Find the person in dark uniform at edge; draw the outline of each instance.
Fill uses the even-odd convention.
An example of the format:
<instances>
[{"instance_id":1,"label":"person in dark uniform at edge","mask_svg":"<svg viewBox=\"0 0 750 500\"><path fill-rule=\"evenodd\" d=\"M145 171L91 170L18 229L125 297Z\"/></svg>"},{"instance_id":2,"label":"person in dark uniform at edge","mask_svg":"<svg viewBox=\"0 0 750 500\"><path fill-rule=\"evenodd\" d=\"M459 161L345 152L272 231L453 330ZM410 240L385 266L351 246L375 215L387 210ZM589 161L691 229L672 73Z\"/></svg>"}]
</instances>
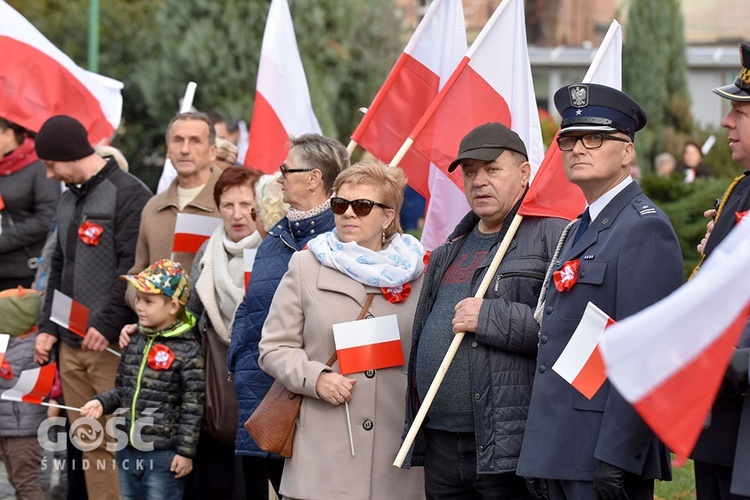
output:
<instances>
[{"instance_id":1,"label":"person in dark uniform at edge","mask_svg":"<svg viewBox=\"0 0 750 500\"><path fill-rule=\"evenodd\" d=\"M731 361L710 416L693 452L697 500L729 500L750 499L750 405L750 401L746 396L748 388L748 364L750 357L750 326L746 326ZM704 215L711 218L706 235L698 246L698 251L702 253L704 259L709 258L712 252L750 209L750 45L742 42L740 49L742 68L734 83L713 89L714 93L730 101L731 109L722 121L722 126L727 129L732 159L743 164L746 171L732 182L715 209L707 210Z\"/></svg>"}]
</instances>

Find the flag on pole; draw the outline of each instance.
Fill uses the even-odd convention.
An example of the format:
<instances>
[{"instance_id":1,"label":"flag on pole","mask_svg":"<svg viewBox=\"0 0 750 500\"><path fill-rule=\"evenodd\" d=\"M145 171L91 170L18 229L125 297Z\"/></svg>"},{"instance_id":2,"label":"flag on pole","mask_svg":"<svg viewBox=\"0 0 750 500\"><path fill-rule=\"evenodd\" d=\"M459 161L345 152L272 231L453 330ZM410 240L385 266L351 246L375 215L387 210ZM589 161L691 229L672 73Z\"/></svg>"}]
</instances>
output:
<instances>
[{"instance_id":1,"label":"flag on pole","mask_svg":"<svg viewBox=\"0 0 750 500\"><path fill-rule=\"evenodd\" d=\"M528 216L559 217L571 220L577 217L585 208L586 202L582 192L577 186L569 182L565 174L562 159L562 154L554 138L539 169L535 171L531 185L518 211L520 215ZM584 83L597 83L620 90L622 78L621 64L622 58L622 28L617 21L613 20L583 80Z\"/></svg>"},{"instance_id":2,"label":"flag on pole","mask_svg":"<svg viewBox=\"0 0 750 500\"><path fill-rule=\"evenodd\" d=\"M467 50L466 34L462 2L458 0L434 0L431 4L385 81L376 95L359 125L350 137L381 161L388 162L395 156L402 144L439 92ZM428 179L429 161L413 149L408 152L399 165L408 177L410 186L427 199L429 195Z\"/></svg>"},{"instance_id":3,"label":"flag on pole","mask_svg":"<svg viewBox=\"0 0 750 500\"><path fill-rule=\"evenodd\" d=\"M16 384L11 388L6 390L0 395L0 399L5 400L30 403L35 404L42 404L42 402L49 394L53 384L56 367L54 362L38 368L22 371Z\"/></svg>"},{"instance_id":4,"label":"flag on pole","mask_svg":"<svg viewBox=\"0 0 750 500\"><path fill-rule=\"evenodd\" d=\"M397 315L387 316L336 324L333 325L333 331L340 371L342 375L404 365L403 351L399 332Z\"/></svg>"},{"instance_id":5,"label":"flag on pole","mask_svg":"<svg viewBox=\"0 0 750 500\"><path fill-rule=\"evenodd\" d=\"M744 219L714 251L692 280L656 304L613 325L603 337L600 347L610 381L673 452L684 456L689 456L700 434L715 397L734 348L747 321L750 293L750 220Z\"/></svg>"},{"instance_id":6,"label":"flag on pole","mask_svg":"<svg viewBox=\"0 0 750 500\"><path fill-rule=\"evenodd\" d=\"M244 249L243 252L244 279L245 292L247 289L247 287L250 280L255 259L257 253L257 249Z\"/></svg>"},{"instance_id":7,"label":"flag on pole","mask_svg":"<svg viewBox=\"0 0 750 500\"><path fill-rule=\"evenodd\" d=\"M593 397L606 380L606 375L602 358L598 345L605 329L615 323L611 318L594 304L589 302L579 324L565 348L553 366L553 370L580 392L589 399Z\"/></svg>"},{"instance_id":8,"label":"flag on pole","mask_svg":"<svg viewBox=\"0 0 750 500\"><path fill-rule=\"evenodd\" d=\"M58 290L54 290L51 311L50 320L63 327L80 336L85 337L88 329L89 309L83 305L64 294Z\"/></svg>"},{"instance_id":9,"label":"flag on pole","mask_svg":"<svg viewBox=\"0 0 750 500\"><path fill-rule=\"evenodd\" d=\"M82 123L89 133L89 140L93 144L103 141L108 142L120 123L123 103L121 92L123 86L121 82L87 71L75 64L73 60L55 46L25 18L4 1L0 0L0 53L2 57L2 66L0 70L0 116L36 132L49 117L60 114L73 116Z\"/></svg>"},{"instance_id":10,"label":"flag on pole","mask_svg":"<svg viewBox=\"0 0 750 500\"><path fill-rule=\"evenodd\" d=\"M214 217L179 212L176 219L173 244L172 253L182 252L189 253L196 253L204 242L209 239L215 229L223 224L222 219Z\"/></svg>"},{"instance_id":11,"label":"flag on pole","mask_svg":"<svg viewBox=\"0 0 750 500\"><path fill-rule=\"evenodd\" d=\"M448 175L459 188L464 188L460 171L447 172L448 167L456 155L461 140L471 129L488 122L500 122L517 132L526 145L532 169L540 164L544 155L544 150L527 48L523 4L523 0L504 0L495 11L441 91L409 135L414 147Z\"/></svg>"},{"instance_id":12,"label":"flag on pole","mask_svg":"<svg viewBox=\"0 0 750 500\"><path fill-rule=\"evenodd\" d=\"M289 149L289 136L297 136L307 133L322 133L312 107L306 77L299 53L292 20L287 0L272 0L262 42L254 106L249 133L249 144L245 159L244 165L268 173L274 173L285 159Z\"/></svg>"}]
</instances>

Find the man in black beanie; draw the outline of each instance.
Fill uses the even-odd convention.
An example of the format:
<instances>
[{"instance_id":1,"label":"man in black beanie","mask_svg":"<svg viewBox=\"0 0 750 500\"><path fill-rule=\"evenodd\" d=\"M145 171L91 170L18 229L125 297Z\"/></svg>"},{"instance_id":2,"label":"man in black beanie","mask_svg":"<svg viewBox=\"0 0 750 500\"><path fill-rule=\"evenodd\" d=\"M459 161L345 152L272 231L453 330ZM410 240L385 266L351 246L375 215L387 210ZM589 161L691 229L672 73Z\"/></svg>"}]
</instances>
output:
<instances>
[{"instance_id":1,"label":"man in black beanie","mask_svg":"<svg viewBox=\"0 0 750 500\"><path fill-rule=\"evenodd\" d=\"M88 140L88 133L81 123L69 116L59 115L48 119L37 134L35 146L37 154L46 167L47 177L64 181L69 189L63 194L56 215L58 224L57 241L52 260L46 296L35 345L35 359L40 365L49 362L51 349L59 341L59 367L66 404L79 408L95 395L113 387L119 357L105 351L110 344L116 348L121 326L135 321L135 315L124 302L125 283L119 279L133 264L141 212L152 194L141 181L120 169L112 157L103 158L96 155ZM119 498L119 481L113 453L106 449L107 440L103 440L97 448L83 453L88 495L90 499ZM58 290L89 309L88 328L84 339L50 320L53 290ZM81 414L72 411L69 415L72 427Z\"/></svg>"}]
</instances>

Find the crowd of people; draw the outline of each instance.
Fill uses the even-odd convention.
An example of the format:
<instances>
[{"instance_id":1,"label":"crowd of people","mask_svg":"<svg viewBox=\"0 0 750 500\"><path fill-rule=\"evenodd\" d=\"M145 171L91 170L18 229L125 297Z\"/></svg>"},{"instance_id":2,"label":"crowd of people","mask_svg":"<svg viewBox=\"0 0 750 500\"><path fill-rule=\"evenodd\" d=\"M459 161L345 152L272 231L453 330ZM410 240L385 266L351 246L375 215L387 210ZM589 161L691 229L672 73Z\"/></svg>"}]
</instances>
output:
<instances>
[{"instance_id":1,"label":"crowd of people","mask_svg":"<svg viewBox=\"0 0 750 500\"><path fill-rule=\"evenodd\" d=\"M470 210L443 244L430 253L402 228L399 217L407 182L402 171L368 159L352 164L342 143L314 133L291 138L288 155L274 176L234 165L238 150L225 143L230 132L218 118L194 111L176 115L166 128L167 155L177 176L156 196L108 151L95 151L82 124L71 116L53 116L35 134L0 118L0 290L18 290L11 298L36 297L37 309L10 341L0 371L0 390L14 386L21 372L56 360L62 391L71 429L96 421L105 432L71 432L68 458L86 464L79 482L70 477L69 498L182 498L397 499L653 499L655 481L671 479L669 450L607 380L589 399L551 368L569 343L590 301L617 322L659 301L683 284L682 252L671 222L631 178L637 132L647 124L647 111L622 91L588 82L559 88L553 100L563 120L557 139L567 179L582 190L586 209L574 222L550 217L515 217L529 187L531 167L524 141L502 123L481 124L464 136L449 171L460 169ZM747 406L750 329L745 329L694 455L698 499L750 499ZM45 498L38 477L44 439L36 434L47 414L42 405L5 401L0 402L0 451L18 498ZM303 397L289 459L262 450L243 425L263 400L274 380ZM750 170L750 45L742 44L743 69L734 83L713 90L732 105L722 124L729 132L732 157ZM397 342L388 359L355 371L344 370L338 333L358 319L385 331ZM750 208L750 177L746 171L706 215L710 220L698 250L706 260ZM206 217L216 228L196 251L172 247L179 215ZM60 291L90 311L84 336L56 322L53 291ZM685 144L685 180L705 175L699 145ZM438 391L430 397L431 385L456 334L464 335ZM427 414L413 442L403 442L421 408ZM391 466L402 445L409 449L402 468ZM254 256L248 280L246 255Z\"/></svg>"}]
</instances>

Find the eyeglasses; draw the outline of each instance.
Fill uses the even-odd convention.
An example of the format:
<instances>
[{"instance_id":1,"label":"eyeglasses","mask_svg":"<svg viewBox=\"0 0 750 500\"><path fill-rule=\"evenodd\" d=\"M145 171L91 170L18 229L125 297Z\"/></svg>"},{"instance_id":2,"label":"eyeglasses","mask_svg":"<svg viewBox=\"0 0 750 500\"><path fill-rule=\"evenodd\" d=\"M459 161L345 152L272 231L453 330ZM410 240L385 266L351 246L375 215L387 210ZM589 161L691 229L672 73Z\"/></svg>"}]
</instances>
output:
<instances>
[{"instance_id":1,"label":"eyeglasses","mask_svg":"<svg viewBox=\"0 0 750 500\"><path fill-rule=\"evenodd\" d=\"M292 173L307 172L311 170L309 169L291 169L287 168L285 164L282 164L279 168L280 171L283 177L286 178L287 174Z\"/></svg>"},{"instance_id":2,"label":"eyeglasses","mask_svg":"<svg viewBox=\"0 0 750 500\"><path fill-rule=\"evenodd\" d=\"M359 217L364 217L370 214L370 213L375 205L384 209L389 209L392 207L367 199L359 199L350 201L340 197L333 197L330 201L332 210L336 215L343 215L347 210L350 205L351 205L353 212Z\"/></svg>"},{"instance_id":3,"label":"eyeglasses","mask_svg":"<svg viewBox=\"0 0 750 500\"><path fill-rule=\"evenodd\" d=\"M257 212L255 207L253 207L252 209L251 207L250 213L251 219L254 221L256 221L257 217Z\"/></svg>"},{"instance_id":4,"label":"eyeglasses","mask_svg":"<svg viewBox=\"0 0 750 500\"><path fill-rule=\"evenodd\" d=\"M601 147L604 140L613 140L627 143L632 142L627 139L608 134L598 133L593 133L580 136L557 136L557 143L561 151L572 151L579 140L580 140L586 149L597 149Z\"/></svg>"}]
</instances>

